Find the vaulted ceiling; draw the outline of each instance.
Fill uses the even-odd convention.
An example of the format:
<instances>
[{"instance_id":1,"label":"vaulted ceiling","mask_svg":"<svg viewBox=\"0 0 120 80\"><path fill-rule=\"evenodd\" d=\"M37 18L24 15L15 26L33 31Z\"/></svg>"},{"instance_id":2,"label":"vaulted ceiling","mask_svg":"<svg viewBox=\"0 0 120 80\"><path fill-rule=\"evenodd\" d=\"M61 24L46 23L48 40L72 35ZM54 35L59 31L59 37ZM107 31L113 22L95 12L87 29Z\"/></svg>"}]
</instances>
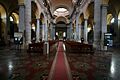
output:
<instances>
[{"instance_id":1,"label":"vaulted ceiling","mask_svg":"<svg viewBox=\"0 0 120 80\"><path fill-rule=\"evenodd\" d=\"M47 3L47 7L49 4L49 9L53 17L54 15L54 11L59 8L63 8L67 9L68 12L69 10L69 15L67 16L71 16L71 15L74 11L75 8L76 10L76 5L77 7L82 0L37 0L37 1L41 1L39 2L44 1L42 2L46 1ZM18 14L19 7L18 2L21 1L25 1L23 0L0 0L0 4L1 2L4 6L4 8L5 6L8 13L9 11L9 13L13 11L16 12L16 10ZM117 15L120 9L120 4L119 6L120 0L107 0L109 1L108 4L109 4L108 7L109 5L108 9L108 13L111 13L116 12ZM90 13L91 16L93 11L92 12L90 11L94 9L89 9ZM33 1L35 0L31 0ZM106 0L102 0L104 1Z\"/></svg>"},{"instance_id":2,"label":"vaulted ceiling","mask_svg":"<svg viewBox=\"0 0 120 80\"><path fill-rule=\"evenodd\" d=\"M55 16L60 17L58 16L67 16L68 17L69 16L70 18L71 14L76 10L74 10L77 5L78 7L78 3L82 2L80 1L82 0L46 0L47 4L48 2L50 13L51 11L51 15L55 17ZM55 11L56 11L57 12L55 12ZM56 13L56 16L55 14ZM62 15L60 15L60 14L61 14Z\"/></svg>"},{"instance_id":3,"label":"vaulted ceiling","mask_svg":"<svg viewBox=\"0 0 120 80\"><path fill-rule=\"evenodd\" d=\"M66 8L69 12L71 14L73 10L73 1L71 0L50 0L51 5L50 6L51 12L54 13L54 11L58 8Z\"/></svg>"}]
</instances>

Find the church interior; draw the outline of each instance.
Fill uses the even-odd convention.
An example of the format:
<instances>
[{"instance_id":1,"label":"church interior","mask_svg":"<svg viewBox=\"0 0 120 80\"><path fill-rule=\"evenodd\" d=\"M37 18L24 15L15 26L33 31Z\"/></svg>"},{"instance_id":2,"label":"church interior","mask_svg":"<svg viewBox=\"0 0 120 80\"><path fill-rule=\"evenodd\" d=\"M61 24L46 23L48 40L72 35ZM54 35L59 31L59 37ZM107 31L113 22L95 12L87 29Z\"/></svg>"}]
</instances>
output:
<instances>
[{"instance_id":1,"label":"church interior","mask_svg":"<svg viewBox=\"0 0 120 80\"><path fill-rule=\"evenodd\" d=\"M120 38L120 0L0 0L0 80L119 80L120 78Z\"/></svg>"}]
</instances>

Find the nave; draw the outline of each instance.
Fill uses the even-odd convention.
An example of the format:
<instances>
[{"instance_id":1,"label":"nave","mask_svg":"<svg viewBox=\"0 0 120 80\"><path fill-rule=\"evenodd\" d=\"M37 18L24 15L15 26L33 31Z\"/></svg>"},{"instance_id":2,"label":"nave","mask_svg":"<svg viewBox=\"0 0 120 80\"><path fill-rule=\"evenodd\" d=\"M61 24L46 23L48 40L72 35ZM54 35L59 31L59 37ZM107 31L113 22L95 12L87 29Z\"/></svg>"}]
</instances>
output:
<instances>
[{"instance_id":1,"label":"nave","mask_svg":"<svg viewBox=\"0 0 120 80\"><path fill-rule=\"evenodd\" d=\"M62 80L60 79L65 80L118 80L119 78L119 70L120 72L119 63L120 59L119 50L113 49L108 50L110 51L103 52L99 51L93 53L95 54L75 53L71 52L71 53L66 52L65 42L63 41L57 41L50 49L50 53L49 55L45 55L42 53L33 53L35 52L29 53L24 50L16 50L14 49L12 50L9 48L0 49L0 72L0 80Z\"/></svg>"}]
</instances>

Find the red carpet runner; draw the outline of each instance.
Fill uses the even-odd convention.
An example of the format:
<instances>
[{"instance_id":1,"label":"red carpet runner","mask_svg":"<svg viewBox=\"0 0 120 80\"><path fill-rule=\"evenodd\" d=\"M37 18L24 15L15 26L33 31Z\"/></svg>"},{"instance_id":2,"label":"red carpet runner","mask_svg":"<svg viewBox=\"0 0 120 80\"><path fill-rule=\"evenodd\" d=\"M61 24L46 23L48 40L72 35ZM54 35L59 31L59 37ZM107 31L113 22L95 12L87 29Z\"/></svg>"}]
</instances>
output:
<instances>
[{"instance_id":1,"label":"red carpet runner","mask_svg":"<svg viewBox=\"0 0 120 80\"><path fill-rule=\"evenodd\" d=\"M54 72L52 76L51 80L70 80L68 78L67 69L64 56L63 43L64 42L59 42L57 53L56 57L55 61L56 59L55 65L54 63L54 68L53 72Z\"/></svg>"}]
</instances>

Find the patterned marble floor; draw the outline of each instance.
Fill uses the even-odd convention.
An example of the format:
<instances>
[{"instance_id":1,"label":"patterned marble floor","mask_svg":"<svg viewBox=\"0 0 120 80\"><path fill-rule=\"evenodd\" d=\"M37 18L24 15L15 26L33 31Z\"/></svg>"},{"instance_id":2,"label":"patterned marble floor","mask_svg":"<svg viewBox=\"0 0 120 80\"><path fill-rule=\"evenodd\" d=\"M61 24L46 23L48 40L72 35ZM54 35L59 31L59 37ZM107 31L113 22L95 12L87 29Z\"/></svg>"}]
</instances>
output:
<instances>
[{"instance_id":1,"label":"patterned marble floor","mask_svg":"<svg viewBox=\"0 0 120 80\"><path fill-rule=\"evenodd\" d=\"M31 55L26 53L26 51L22 51L12 50L8 48L1 48L0 51L0 80L47 80L48 75L51 67L52 61L54 58L55 52L49 56L47 56L39 54L31 54ZM103 53L101 52L93 56L89 55L81 55L67 54L68 59L71 69L73 77L73 79L75 78L79 78L76 80L92 80L90 79L99 80L119 80L120 78L120 50L114 48L107 52ZM111 56L111 58L109 54L113 54ZM105 57L108 56L110 57ZM90 76L91 74L91 78ZM106 56L103 56L104 55Z\"/></svg>"},{"instance_id":2,"label":"patterned marble floor","mask_svg":"<svg viewBox=\"0 0 120 80\"><path fill-rule=\"evenodd\" d=\"M82 54L74 54L70 53L72 54L67 53L68 61L69 61L72 73L73 80L119 80L120 78L119 74L120 76L120 50L118 49L110 49L109 51L105 52L101 52L97 51L94 55Z\"/></svg>"},{"instance_id":3,"label":"patterned marble floor","mask_svg":"<svg viewBox=\"0 0 120 80\"><path fill-rule=\"evenodd\" d=\"M32 53L30 54L25 51L11 50L7 48L8 49L1 49L0 52L0 80L47 80L47 78L49 73L50 67L51 69L52 62L54 58L56 51L56 49L53 49L55 50L51 52L49 56L48 55L46 56L47 55L42 55L42 53Z\"/></svg>"}]
</instances>

